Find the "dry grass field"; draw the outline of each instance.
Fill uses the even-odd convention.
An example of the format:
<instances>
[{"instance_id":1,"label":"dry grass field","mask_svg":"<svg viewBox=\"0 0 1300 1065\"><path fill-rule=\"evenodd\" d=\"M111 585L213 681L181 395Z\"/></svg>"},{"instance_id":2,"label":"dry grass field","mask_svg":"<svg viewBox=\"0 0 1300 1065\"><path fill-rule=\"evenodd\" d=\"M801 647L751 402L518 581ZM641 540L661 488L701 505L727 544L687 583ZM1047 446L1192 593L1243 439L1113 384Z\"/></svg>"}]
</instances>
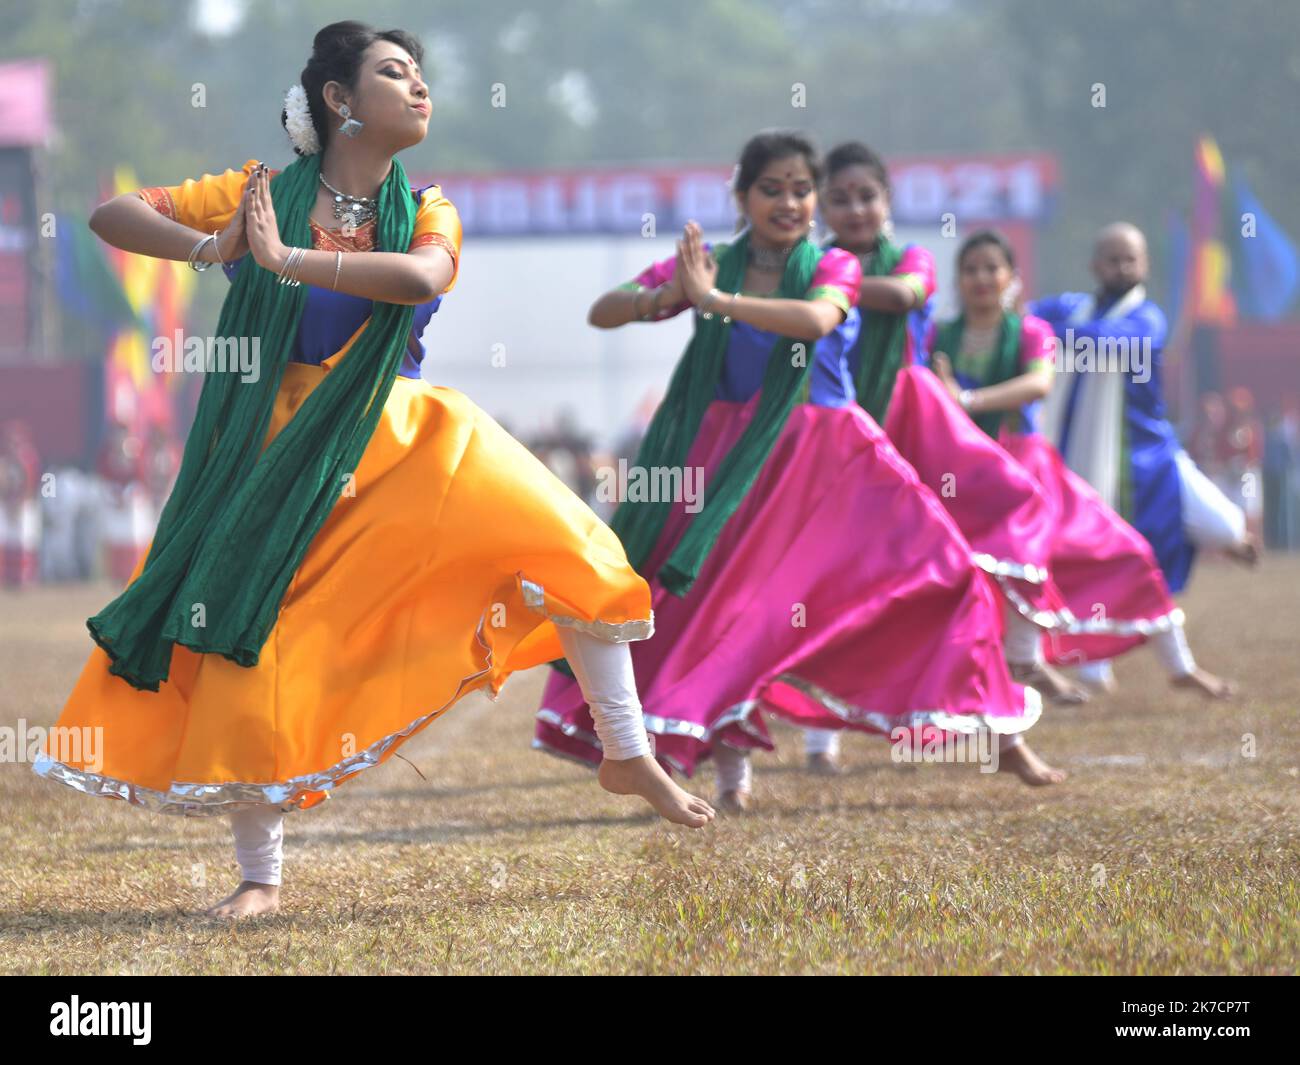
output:
<instances>
[{"instance_id":1,"label":"dry grass field","mask_svg":"<svg viewBox=\"0 0 1300 1065\"><path fill-rule=\"evenodd\" d=\"M1234 676L1244 689L1236 702L1216 705L1168 688L1148 652L1119 662L1120 694L1079 708L1050 709L1032 735L1037 750L1072 773L1065 785L1038 790L964 766L894 766L881 739L851 734L844 745L849 772L831 781L803 773L798 735L778 725L778 753L756 757L756 809L698 832L669 827L597 787L592 772L528 748L542 671L512 677L497 704L473 695L403 748L402 755L346 784L323 808L289 815L281 913L230 925L198 915L239 879L225 820L166 818L37 779L26 763L0 765L1 971L8 973L1293 973L1300 957L1300 740L1296 730L1300 691L1300 558L1270 557L1253 576L1219 564L1203 564L1185 600L1192 643L1206 667ZM0 724L51 724L90 649L83 620L111 598L112 588L94 586L0 595ZM692 784L709 793L713 777L707 766Z\"/></svg>"}]
</instances>

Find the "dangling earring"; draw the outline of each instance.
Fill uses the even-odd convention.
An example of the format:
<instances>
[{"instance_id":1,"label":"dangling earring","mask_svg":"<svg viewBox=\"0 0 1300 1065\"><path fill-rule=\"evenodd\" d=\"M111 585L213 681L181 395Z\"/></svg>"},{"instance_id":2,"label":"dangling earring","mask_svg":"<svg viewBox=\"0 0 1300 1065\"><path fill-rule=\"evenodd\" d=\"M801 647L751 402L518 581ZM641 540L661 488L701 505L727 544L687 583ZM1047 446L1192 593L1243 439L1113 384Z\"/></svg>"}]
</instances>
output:
<instances>
[{"instance_id":1,"label":"dangling earring","mask_svg":"<svg viewBox=\"0 0 1300 1065\"><path fill-rule=\"evenodd\" d=\"M340 109L340 114L345 120L338 130L339 133L349 137L356 137L361 131L364 123L351 117L351 112L348 104L343 104Z\"/></svg>"},{"instance_id":2,"label":"dangling earring","mask_svg":"<svg viewBox=\"0 0 1300 1065\"><path fill-rule=\"evenodd\" d=\"M1009 311L1013 309L1020 294L1022 287L1019 277L1015 276L1000 296L1000 302L1003 309Z\"/></svg>"}]
</instances>

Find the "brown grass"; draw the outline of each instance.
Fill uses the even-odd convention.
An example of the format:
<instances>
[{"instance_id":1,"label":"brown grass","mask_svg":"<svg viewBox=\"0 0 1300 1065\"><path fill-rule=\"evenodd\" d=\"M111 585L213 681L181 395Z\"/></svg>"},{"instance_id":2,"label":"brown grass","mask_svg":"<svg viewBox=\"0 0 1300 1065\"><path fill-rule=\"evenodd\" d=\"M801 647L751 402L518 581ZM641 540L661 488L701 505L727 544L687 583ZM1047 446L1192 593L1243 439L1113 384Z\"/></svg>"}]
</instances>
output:
<instances>
[{"instance_id":1,"label":"brown grass","mask_svg":"<svg viewBox=\"0 0 1300 1065\"><path fill-rule=\"evenodd\" d=\"M1258 575L1203 564L1186 601L1190 635L1204 665L1239 678L1245 694L1233 704L1211 704L1167 688L1147 652L1120 662L1121 695L1077 709L1052 710L1032 734L1036 748L1073 774L1065 785L1040 791L963 766L895 767L880 739L853 734L844 745L851 772L831 782L802 773L798 736L778 726L779 753L757 757L756 811L697 833L667 827L596 787L593 773L528 749L541 672L514 677L497 705L474 695L402 749L413 766L396 758L347 785L321 809L289 815L282 913L232 926L195 915L238 880L226 822L153 815L42 781L24 764L0 765L0 850L6 897L0 912L0 971L12 973L725 973L738 972L1025 973L1288 973L1297 970L1300 747L1295 730L1300 558L1269 558ZM98 586L0 596L0 723L50 724L89 651L83 621L112 595ZM1241 753L1247 733L1256 737L1256 757ZM712 787L707 767L694 785Z\"/></svg>"}]
</instances>

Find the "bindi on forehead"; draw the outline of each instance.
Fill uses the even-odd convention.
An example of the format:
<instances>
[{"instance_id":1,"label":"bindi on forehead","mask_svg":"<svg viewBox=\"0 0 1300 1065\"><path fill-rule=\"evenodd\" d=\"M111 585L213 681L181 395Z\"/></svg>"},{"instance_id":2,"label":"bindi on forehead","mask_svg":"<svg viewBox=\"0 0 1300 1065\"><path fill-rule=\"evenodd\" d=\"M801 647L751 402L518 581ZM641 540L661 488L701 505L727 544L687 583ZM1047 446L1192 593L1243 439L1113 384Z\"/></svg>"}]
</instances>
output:
<instances>
[{"instance_id":1,"label":"bindi on forehead","mask_svg":"<svg viewBox=\"0 0 1300 1065\"><path fill-rule=\"evenodd\" d=\"M391 61L410 66L414 72L419 73L419 68L415 63L413 59L404 59L400 56L396 55L391 55L380 60L380 64Z\"/></svg>"}]
</instances>

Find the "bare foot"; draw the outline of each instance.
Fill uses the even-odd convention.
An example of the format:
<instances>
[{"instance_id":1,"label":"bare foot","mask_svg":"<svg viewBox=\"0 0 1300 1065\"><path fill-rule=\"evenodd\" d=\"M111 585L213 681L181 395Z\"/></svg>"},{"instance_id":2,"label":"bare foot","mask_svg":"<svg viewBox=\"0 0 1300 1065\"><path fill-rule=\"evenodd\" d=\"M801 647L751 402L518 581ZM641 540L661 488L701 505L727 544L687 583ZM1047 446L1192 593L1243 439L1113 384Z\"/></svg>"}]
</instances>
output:
<instances>
[{"instance_id":1,"label":"bare foot","mask_svg":"<svg viewBox=\"0 0 1300 1065\"><path fill-rule=\"evenodd\" d=\"M842 765L835 756L827 752L807 754L807 770L815 775L830 776L840 775L843 771Z\"/></svg>"},{"instance_id":2,"label":"bare foot","mask_svg":"<svg viewBox=\"0 0 1300 1065\"><path fill-rule=\"evenodd\" d=\"M714 819L715 811L708 803L678 787L652 756L645 756L621 760L603 759L598 770L598 781L605 790L622 795L637 795L643 798L663 817L672 822L699 829Z\"/></svg>"},{"instance_id":3,"label":"bare foot","mask_svg":"<svg viewBox=\"0 0 1300 1065\"><path fill-rule=\"evenodd\" d=\"M1198 667L1191 672L1171 679L1172 686L1196 690L1212 699L1229 699L1235 692L1235 686L1230 682Z\"/></svg>"},{"instance_id":4,"label":"bare foot","mask_svg":"<svg viewBox=\"0 0 1300 1065\"><path fill-rule=\"evenodd\" d=\"M1063 770L1052 767L1040 758L1029 746L1026 741L999 753L999 771L1012 771L1030 786L1043 786L1063 782L1067 777L1067 773Z\"/></svg>"},{"instance_id":5,"label":"bare foot","mask_svg":"<svg viewBox=\"0 0 1300 1065\"><path fill-rule=\"evenodd\" d=\"M1248 567L1253 567L1257 565L1260 557L1260 545L1257 537L1248 533L1244 539L1226 550L1230 557Z\"/></svg>"},{"instance_id":6,"label":"bare foot","mask_svg":"<svg viewBox=\"0 0 1300 1065\"><path fill-rule=\"evenodd\" d=\"M740 789L722 791L718 796L718 807L727 813L736 814L747 812L751 802L751 794L748 790Z\"/></svg>"},{"instance_id":7,"label":"bare foot","mask_svg":"<svg viewBox=\"0 0 1300 1065\"><path fill-rule=\"evenodd\" d=\"M1035 688L1052 703L1076 705L1088 702L1090 698L1088 690L1081 685L1073 683L1063 674L1046 663L1009 664L1012 678L1018 683Z\"/></svg>"},{"instance_id":8,"label":"bare foot","mask_svg":"<svg viewBox=\"0 0 1300 1065\"><path fill-rule=\"evenodd\" d=\"M223 918L237 918L278 912L279 886L242 880L234 893L205 911L206 915Z\"/></svg>"}]
</instances>

